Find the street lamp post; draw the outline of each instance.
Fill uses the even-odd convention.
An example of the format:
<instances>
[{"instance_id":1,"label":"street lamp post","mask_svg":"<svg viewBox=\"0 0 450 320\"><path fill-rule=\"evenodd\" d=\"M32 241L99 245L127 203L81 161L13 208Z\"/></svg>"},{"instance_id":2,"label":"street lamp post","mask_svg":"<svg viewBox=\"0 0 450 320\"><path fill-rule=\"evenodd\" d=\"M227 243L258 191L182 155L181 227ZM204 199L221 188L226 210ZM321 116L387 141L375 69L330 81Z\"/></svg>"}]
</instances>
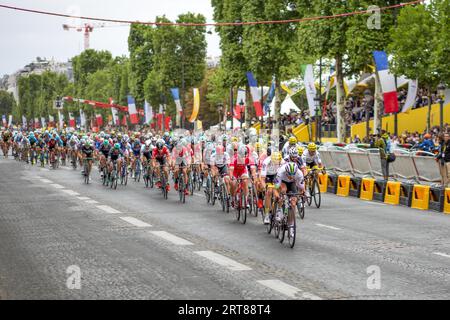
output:
<instances>
[{"instance_id":1,"label":"street lamp post","mask_svg":"<svg viewBox=\"0 0 450 320\"><path fill-rule=\"evenodd\" d=\"M320 115L321 117L320 100L321 100L319 95L318 95L314 98L315 106L315 114L316 132L316 138L315 136L316 143L319 139L319 133L320 129L319 128L320 125L319 120Z\"/></svg>"},{"instance_id":2,"label":"street lamp post","mask_svg":"<svg viewBox=\"0 0 450 320\"><path fill-rule=\"evenodd\" d=\"M244 101L241 99L239 103L240 107L240 127L242 130L243 123L242 114L242 110L244 106ZM244 116L244 120L245 122L245 118Z\"/></svg>"},{"instance_id":3,"label":"street lamp post","mask_svg":"<svg viewBox=\"0 0 450 320\"><path fill-rule=\"evenodd\" d=\"M370 134L370 127L369 122L370 118L369 113L370 115L369 104L370 102L372 97L371 95L371 91L368 89L367 88L364 92L365 107L366 125L366 137L368 138Z\"/></svg>"},{"instance_id":4,"label":"street lamp post","mask_svg":"<svg viewBox=\"0 0 450 320\"><path fill-rule=\"evenodd\" d=\"M444 111L443 113L444 108L445 90L446 88L444 84L442 83L440 84L439 84L437 88L438 92L440 107L440 132L442 132L444 124Z\"/></svg>"}]
</instances>

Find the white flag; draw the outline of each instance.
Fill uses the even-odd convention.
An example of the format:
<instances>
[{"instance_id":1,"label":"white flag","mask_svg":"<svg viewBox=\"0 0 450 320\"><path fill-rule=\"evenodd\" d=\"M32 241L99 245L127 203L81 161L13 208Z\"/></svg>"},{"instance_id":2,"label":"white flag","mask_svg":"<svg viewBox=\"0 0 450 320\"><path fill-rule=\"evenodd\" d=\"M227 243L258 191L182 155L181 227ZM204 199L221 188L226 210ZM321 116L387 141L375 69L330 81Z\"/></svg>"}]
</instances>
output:
<instances>
[{"instance_id":1,"label":"white flag","mask_svg":"<svg viewBox=\"0 0 450 320\"><path fill-rule=\"evenodd\" d=\"M22 123L23 127L27 127L27 120L25 116L22 116Z\"/></svg>"},{"instance_id":2,"label":"white flag","mask_svg":"<svg viewBox=\"0 0 450 320\"><path fill-rule=\"evenodd\" d=\"M80 109L80 117L81 127L86 127L86 119L84 113L82 109Z\"/></svg>"},{"instance_id":3,"label":"white flag","mask_svg":"<svg viewBox=\"0 0 450 320\"><path fill-rule=\"evenodd\" d=\"M308 103L310 114L311 117L315 115L315 104L314 99L316 96L316 89L314 79L313 68L314 67L310 64L306 66L306 68L304 78L304 83L305 89L307 96Z\"/></svg>"},{"instance_id":4,"label":"white flag","mask_svg":"<svg viewBox=\"0 0 450 320\"><path fill-rule=\"evenodd\" d=\"M118 112L117 108L113 108L115 107L111 108L113 119L113 124L115 125L119 125L119 119Z\"/></svg>"},{"instance_id":5,"label":"white flag","mask_svg":"<svg viewBox=\"0 0 450 320\"><path fill-rule=\"evenodd\" d=\"M12 122L12 115L9 115L8 127L11 126Z\"/></svg>"},{"instance_id":6,"label":"white flag","mask_svg":"<svg viewBox=\"0 0 450 320\"><path fill-rule=\"evenodd\" d=\"M147 124L151 122L153 118L153 112L152 107L146 100L145 102L145 121Z\"/></svg>"},{"instance_id":7,"label":"white flag","mask_svg":"<svg viewBox=\"0 0 450 320\"><path fill-rule=\"evenodd\" d=\"M64 115L60 112L62 111L58 110L58 116L60 129L62 129L64 126Z\"/></svg>"},{"instance_id":8,"label":"white flag","mask_svg":"<svg viewBox=\"0 0 450 320\"><path fill-rule=\"evenodd\" d=\"M41 119L42 127L46 127L46 121L45 117L41 117Z\"/></svg>"},{"instance_id":9,"label":"white flag","mask_svg":"<svg viewBox=\"0 0 450 320\"><path fill-rule=\"evenodd\" d=\"M416 99L418 87L418 81L416 80L409 80L408 83L408 91L406 100L401 112L405 112L409 110L409 109L413 107Z\"/></svg>"}]
</instances>

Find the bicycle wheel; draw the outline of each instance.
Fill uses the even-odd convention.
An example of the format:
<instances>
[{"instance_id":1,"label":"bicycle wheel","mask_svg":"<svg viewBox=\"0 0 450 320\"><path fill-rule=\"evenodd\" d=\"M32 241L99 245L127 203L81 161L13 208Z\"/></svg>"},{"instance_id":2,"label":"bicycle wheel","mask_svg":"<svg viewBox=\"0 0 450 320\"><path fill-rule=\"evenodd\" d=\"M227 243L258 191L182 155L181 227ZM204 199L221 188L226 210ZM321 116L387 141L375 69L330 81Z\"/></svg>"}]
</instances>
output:
<instances>
[{"instance_id":1,"label":"bicycle wheel","mask_svg":"<svg viewBox=\"0 0 450 320\"><path fill-rule=\"evenodd\" d=\"M180 202L185 203L185 190L184 177L185 176L181 175L180 176L179 188Z\"/></svg>"},{"instance_id":2,"label":"bicycle wheel","mask_svg":"<svg viewBox=\"0 0 450 320\"><path fill-rule=\"evenodd\" d=\"M239 192L236 198L235 196L235 200L237 200L237 203L235 205L237 206L236 211L236 220L239 221L240 221L240 219L242 204L240 203L241 197Z\"/></svg>"},{"instance_id":3,"label":"bicycle wheel","mask_svg":"<svg viewBox=\"0 0 450 320\"><path fill-rule=\"evenodd\" d=\"M251 213L254 217L257 217L258 216L257 195L256 190L254 186L254 184L251 189L252 190L252 194L250 199L250 203Z\"/></svg>"},{"instance_id":4,"label":"bicycle wheel","mask_svg":"<svg viewBox=\"0 0 450 320\"><path fill-rule=\"evenodd\" d=\"M241 223L244 224L246 223L248 211L247 204L247 200L243 193L241 193L241 198L242 198L241 202L243 205L243 209L241 213Z\"/></svg>"},{"instance_id":5,"label":"bicycle wheel","mask_svg":"<svg viewBox=\"0 0 450 320\"><path fill-rule=\"evenodd\" d=\"M194 179L192 171L189 175L188 184L189 188L189 192L191 196L194 194L194 190L195 188L194 183Z\"/></svg>"},{"instance_id":6,"label":"bicycle wheel","mask_svg":"<svg viewBox=\"0 0 450 320\"><path fill-rule=\"evenodd\" d=\"M287 217L283 217L282 221L280 223L280 228L279 235L278 240L279 238L280 243L283 243L285 238L286 227L287 223L286 221Z\"/></svg>"},{"instance_id":7,"label":"bicycle wheel","mask_svg":"<svg viewBox=\"0 0 450 320\"><path fill-rule=\"evenodd\" d=\"M307 187L306 185L307 191L309 193L306 197L306 201L309 207L310 206L312 205L312 188L311 184L308 183Z\"/></svg>"},{"instance_id":8,"label":"bicycle wheel","mask_svg":"<svg viewBox=\"0 0 450 320\"><path fill-rule=\"evenodd\" d=\"M305 202L304 198L300 198L297 203L297 211L300 218L301 219L303 220L305 215Z\"/></svg>"},{"instance_id":9,"label":"bicycle wheel","mask_svg":"<svg viewBox=\"0 0 450 320\"><path fill-rule=\"evenodd\" d=\"M219 198L221 203L223 213L224 211L225 213L226 207L226 197L225 193L226 191L223 185L221 185L220 188L220 194Z\"/></svg>"},{"instance_id":10,"label":"bicycle wheel","mask_svg":"<svg viewBox=\"0 0 450 320\"><path fill-rule=\"evenodd\" d=\"M213 181L212 180L210 193L211 195L211 205L214 206L216 201L216 183Z\"/></svg>"},{"instance_id":11,"label":"bicycle wheel","mask_svg":"<svg viewBox=\"0 0 450 320\"><path fill-rule=\"evenodd\" d=\"M89 182L89 177L88 166L87 161L85 161L84 166L84 178L85 184L88 184Z\"/></svg>"},{"instance_id":12,"label":"bicycle wheel","mask_svg":"<svg viewBox=\"0 0 450 320\"><path fill-rule=\"evenodd\" d=\"M153 170L150 170L150 172L148 176L149 184L150 188L153 188L154 186L154 174Z\"/></svg>"},{"instance_id":13,"label":"bicycle wheel","mask_svg":"<svg viewBox=\"0 0 450 320\"><path fill-rule=\"evenodd\" d=\"M320 208L321 204L321 193L318 181L315 179L313 184L314 196L314 202L317 208Z\"/></svg>"},{"instance_id":14,"label":"bicycle wheel","mask_svg":"<svg viewBox=\"0 0 450 320\"><path fill-rule=\"evenodd\" d=\"M124 173L125 171L124 180L124 184L126 187L128 180L128 174L129 174L126 164L125 166Z\"/></svg>"},{"instance_id":15,"label":"bicycle wheel","mask_svg":"<svg viewBox=\"0 0 450 320\"><path fill-rule=\"evenodd\" d=\"M291 227L287 228L288 235L288 239L290 248L293 248L295 244L296 238L296 221L294 218L294 225ZM291 229L292 231L292 236L291 233Z\"/></svg>"},{"instance_id":16,"label":"bicycle wheel","mask_svg":"<svg viewBox=\"0 0 450 320\"><path fill-rule=\"evenodd\" d=\"M210 191L211 187L210 188L211 183L211 179L209 175L206 182L206 187L205 192L206 200L207 204L209 204L211 199Z\"/></svg>"},{"instance_id":17,"label":"bicycle wheel","mask_svg":"<svg viewBox=\"0 0 450 320\"><path fill-rule=\"evenodd\" d=\"M115 171L113 177L113 181L112 183L115 190L117 189L118 183L118 175L117 171Z\"/></svg>"}]
</instances>

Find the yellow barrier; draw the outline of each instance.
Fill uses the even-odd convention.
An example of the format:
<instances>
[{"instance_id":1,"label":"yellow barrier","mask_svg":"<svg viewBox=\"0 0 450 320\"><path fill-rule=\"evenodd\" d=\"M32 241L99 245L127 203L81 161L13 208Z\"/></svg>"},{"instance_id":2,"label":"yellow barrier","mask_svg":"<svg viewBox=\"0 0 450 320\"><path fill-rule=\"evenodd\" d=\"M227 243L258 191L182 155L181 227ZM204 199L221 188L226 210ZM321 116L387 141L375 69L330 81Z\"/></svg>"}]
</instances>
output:
<instances>
[{"instance_id":1,"label":"yellow barrier","mask_svg":"<svg viewBox=\"0 0 450 320\"><path fill-rule=\"evenodd\" d=\"M347 197L349 196L350 186L350 176L339 176L338 179L337 189L337 193L335 193L339 196Z\"/></svg>"},{"instance_id":2,"label":"yellow barrier","mask_svg":"<svg viewBox=\"0 0 450 320\"><path fill-rule=\"evenodd\" d=\"M387 204L396 205L398 205L400 201L400 194L401 184L400 182L388 181L386 187L385 196L385 200L383 201Z\"/></svg>"},{"instance_id":3,"label":"yellow barrier","mask_svg":"<svg viewBox=\"0 0 450 320\"><path fill-rule=\"evenodd\" d=\"M371 178L363 178L361 184L361 188L360 199L365 200L371 201L373 200L374 188L375 180Z\"/></svg>"},{"instance_id":4,"label":"yellow barrier","mask_svg":"<svg viewBox=\"0 0 450 320\"><path fill-rule=\"evenodd\" d=\"M320 192L322 193L326 193L328 188L328 174L324 174L320 173L319 172L318 177Z\"/></svg>"},{"instance_id":5,"label":"yellow barrier","mask_svg":"<svg viewBox=\"0 0 450 320\"><path fill-rule=\"evenodd\" d=\"M444 192L444 213L449 214L450 214L450 188L446 188Z\"/></svg>"},{"instance_id":6,"label":"yellow barrier","mask_svg":"<svg viewBox=\"0 0 450 320\"><path fill-rule=\"evenodd\" d=\"M411 208L413 208L423 210L428 210L429 206L430 188L430 186L414 185L412 199Z\"/></svg>"}]
</instances>

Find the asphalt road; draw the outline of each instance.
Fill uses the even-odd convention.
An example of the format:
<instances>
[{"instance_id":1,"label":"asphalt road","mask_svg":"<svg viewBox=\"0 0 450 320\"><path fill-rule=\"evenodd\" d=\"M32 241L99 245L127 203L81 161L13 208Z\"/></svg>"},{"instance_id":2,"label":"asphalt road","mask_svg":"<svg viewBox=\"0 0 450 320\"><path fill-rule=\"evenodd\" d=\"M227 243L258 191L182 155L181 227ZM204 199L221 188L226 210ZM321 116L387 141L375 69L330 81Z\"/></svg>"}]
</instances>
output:
<instances>
[{"instance_id":1,"label":"asphalt road","mask_svg":"<svg viewBox=\"0 0 450 320\"><path fill-rule=\"evenodd\" d=\"M0 160L0 299L300 299L450 299L450 216L430 211L422 211L324 194L321 209L307 208L305 220L298 220L296 245L293 250L267 233L260 218L248 218L246 226L238 223L232 214L223 213L217 203L215 207L208 206L201 193L188 197L185 205L180 204L173 190L165 201L157 190L146 189L143 183L129 182L128 186L113 190L103 187L96 171L91 185L85 185L79 171L64 167L57 170L42 169L4 158Z\"/></svg>"}]
</instances>

